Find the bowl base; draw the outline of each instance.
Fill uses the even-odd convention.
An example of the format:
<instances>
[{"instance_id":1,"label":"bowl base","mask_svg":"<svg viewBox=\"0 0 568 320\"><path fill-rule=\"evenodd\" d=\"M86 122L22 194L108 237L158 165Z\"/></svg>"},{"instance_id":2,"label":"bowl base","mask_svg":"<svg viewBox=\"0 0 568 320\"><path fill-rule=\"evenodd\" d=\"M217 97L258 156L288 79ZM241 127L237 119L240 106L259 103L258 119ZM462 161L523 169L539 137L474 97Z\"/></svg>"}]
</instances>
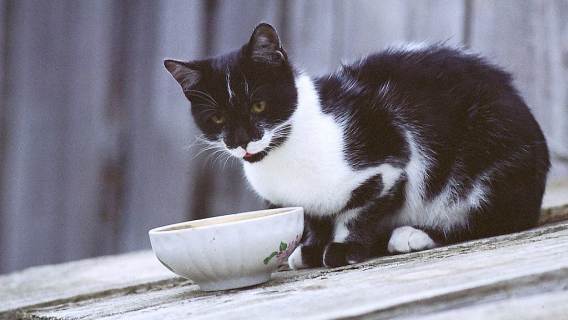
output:
<instances>
[{"instance_id":1,"label":"bowl base","mask_svg":"<svg viewBox=\"0 0 568 320\"><path fill-rule=\"evenodd\" d=\"M271 275L269 272L260 274L229 279L224 279L210 282L198 283L199 286L202 291L212 291L225 290L246 287L266 282L270 279Z\"/></svg>"}]
</instances>

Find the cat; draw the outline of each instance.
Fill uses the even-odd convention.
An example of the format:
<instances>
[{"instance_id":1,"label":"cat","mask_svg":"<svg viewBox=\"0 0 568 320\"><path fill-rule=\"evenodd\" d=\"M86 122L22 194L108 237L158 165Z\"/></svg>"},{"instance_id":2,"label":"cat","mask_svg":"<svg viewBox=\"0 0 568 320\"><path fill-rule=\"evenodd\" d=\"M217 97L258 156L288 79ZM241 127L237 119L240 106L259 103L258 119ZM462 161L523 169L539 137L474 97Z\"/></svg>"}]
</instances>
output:
<instances>
[{"instance_id":1,"label":"cat","mask_svg":"<svg viewBox=\"0 0 568 320\"><path fill-rule=\"evenodd\" d=\"M188 62L165 60L164 65L181 86L190 103L193 118L207 141L241 159L246 177L257 194L273 206L302 206L305 210L305 228L302 242L287 259L291 268L336 267L365 261L375 256L412 252L467 240L515 232L536 226L549 167L548 149L542 131L512 83L511 76L477 55L440 44L431 46L395 47L368 56L352 64L345 64L329 75L313 78L293 66L274 27L263 22L255 28L248 42L238 50L213 58Z\"/></svg>"}]
</instances>

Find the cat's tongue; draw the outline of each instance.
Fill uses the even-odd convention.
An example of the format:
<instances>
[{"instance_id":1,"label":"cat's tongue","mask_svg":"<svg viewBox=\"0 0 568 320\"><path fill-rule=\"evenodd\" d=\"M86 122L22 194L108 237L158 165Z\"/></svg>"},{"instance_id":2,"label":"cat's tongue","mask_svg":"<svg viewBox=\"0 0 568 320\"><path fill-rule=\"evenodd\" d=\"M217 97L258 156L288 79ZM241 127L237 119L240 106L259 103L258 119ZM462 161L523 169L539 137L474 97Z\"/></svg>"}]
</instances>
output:
<instances>
[{"instance_id":1,"label":"cat's tongue","mask_svg":"<svg viewBox=\"0 0 568 320\"><path fill-rule=\"evenodd\" d=\"M244 158L249 158L253 156L253 154L246 152L246 155L245 153Z\"/></svg>"}]
</instances>

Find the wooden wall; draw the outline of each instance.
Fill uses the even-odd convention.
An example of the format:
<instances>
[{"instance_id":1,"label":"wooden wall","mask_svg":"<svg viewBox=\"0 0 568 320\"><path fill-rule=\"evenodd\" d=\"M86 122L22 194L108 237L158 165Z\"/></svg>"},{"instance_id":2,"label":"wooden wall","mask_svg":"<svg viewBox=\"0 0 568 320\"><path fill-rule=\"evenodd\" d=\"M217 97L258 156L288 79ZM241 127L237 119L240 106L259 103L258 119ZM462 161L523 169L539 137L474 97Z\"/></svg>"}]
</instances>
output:
<instances>
[{"instance_id":1,"label":"wooden wall","mask_svg":"<svg viewBox=\"0 0 568 320\"><path fill-rule=\"evenodd\" d=\"M553 150L555 165L552 180L568 174L568 0L436 0L414 1L409 0L307 1L296 0L154 1L0 0L0 273L31 266L149 247L146 232L149 228L182 220L258 208L262 205L244 181L237 163L206 154L196 156L200 147L194 144L195 128L177 84L163 68L163 57L194 59L236 48L246 41L256 22L267 21L277 26L292 59L310 73L319 74L333 69L342 60L350 60L394 43L408 41L442 41L479 51L515 74L517 85L543 126Z\"/></svg>"}]
</instances>

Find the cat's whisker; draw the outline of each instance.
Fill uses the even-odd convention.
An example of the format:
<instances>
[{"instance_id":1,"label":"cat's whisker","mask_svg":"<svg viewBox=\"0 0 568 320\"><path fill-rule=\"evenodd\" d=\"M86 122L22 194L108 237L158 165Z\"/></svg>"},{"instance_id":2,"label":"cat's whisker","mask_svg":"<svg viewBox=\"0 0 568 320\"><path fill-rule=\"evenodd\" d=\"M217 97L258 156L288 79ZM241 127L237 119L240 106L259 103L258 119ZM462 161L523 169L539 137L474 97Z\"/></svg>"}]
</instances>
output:
<instances>
[{"instance_id":1,"label":"cat's whisker","mask_svg":"<svg viewBox=\"0 0 568 320\"><path fill-rule=\"evenodd\" d=\"M213 167L216 161L219 157L221 155L224 153L224 150L215 150L203 161L208 164L209 164ZM209 160L212 158L213 156L213 160Z\"/></svg>"},{"instance_id":2,"label":"cat's whisker","mask_svg":"<svg viewBox=\"0 0 568 320\"><path fill-rule=\"evenodd\" d=\"M214 114L218 112L217 107L213 105L209 104L206 104L199 103L191 105L194 107L199 107L203 108L196 113L200 115L207 113L209 113Z\"/></svg>"},{"instance_id":3,"label":"cat's whisker","mask_svg":"<svg viewBox=\"0 0 568 320\"><path fill-rule=\"evenodd\" d=\"M222 161L223 157L223 156L227 155L227 152L225 152L223 151L225 150L221 150L224 152L221 152L218 154L212 162L214 164L218 161Z\"/></svg>"},{"instance_id":4,"label":"cat's whisker","mask_svg":"<svg viewBox=\"0 0 568 320\"><path fill-rule=\"evenodd\" d=\"M205 147L201 150L194 156L193 156L192 160L196 158L203 153L207 151L214 150L216 151L214 152L221 151L225 151L223 147L219 145L213 144L212 144Z\"/></svg>"},{"instance_id":5,"label":"cat's whisker","mask_svg":"<svg viewBox=\"0 0 568 320\"><path fill-rule=\"evenodd\" d=\"M249 87L247 79L245 75L242 71L240 71L242 78L243 76L243 80L245 95L248 96L249 96Z\"/></svg>"},{"instance_id":6,"label":"cat's whisker","mask_svg":"<svg viewBox=\"0 0 568 320\"><path fill-rule=\"evenodd\" d=\"M196 143L198 143L208 147L211 146L223 147L223 145L222 144L218 142L214 142L203 139L197 139Z\"/></svg>"},{"instance_id":7,"label":"cat's whisker","mask_svg":"<svg viewBox=\"0 0 568 320\"><path fill-rule=\"evenodd\" d=\"M214 106L217 106L217 103L209 98L205 97L207 96L192 94L193 95L196 97L203 99L205 102L209 103Z\"/></svg>"},{"instance_id":8,"label":"cat's whisker","mask_svg":"<svg viewBox=\"0 0 568 320\"><path fill-rule=\"evenodd\" d=\"M232 156L233 155L227 154L227 159L226 157L223 167L223 169L224 171L227 164L228 163L230 164L233 158L234 159L236 158Z\"/></svg>"},{"instance_id":9,"label":"cat's whisker","mask_svg":"<svg viewBox=\"0 0 568 320\"><path fill-rule=\"evenodd\" d=\"M190 144L183 147L184 152L185 151L189 151L193 148L199 146L197 145L201 143L200 142L196 140L194 141Z\"/></svg>"},{"instance_id":10,"label":"cat's whisker","mask_svg":"<svg viewBox=\"0 0 568 320\"><path fill-rule=\"evenodd\" d=\"M193 156L192 160L196 159L200 155L208 151L214 150L214 152L219 151L223 151L223 150L216 148L205 148L200 151L194 156Z\"/></svg>"},{"instance_id":11,"label":"cat's whisker","mask_svg":"<svg viewBox=\"0 0 568 320\"><path fill-rule=\"evenodd\" d=\"M209 94L206 92L199 90L189 90L190 95L192 94L200 96L209 101L217 105L217 103L215 99Z\"/></svg>"},{"instance_id":12,"label":"cat's whisker","mask_svg":"<svg viewBox=\"0 0 568 320\"><path fill-rule=\"evenodd\" d=\"M285 121L275 126L272 130L272 134L275 135L283 131L287 131L291 130L291 122L289 121Z\"/></svg>"},{"instance_id":13,"label":"cat's whisker","mask_svg":"<svg viewBox=\"0 0 568 320\"><path fill-rule=\"evenodd\" d=\"M199 141L207 145L214 145L222 147L224 147L223 141L222 143L221 140L212 141L204 138L205 137L196 137Z\"/></svg>"},{"instance_id":14,"label":"cat's whisker","mask_svg":"<svg viewBox=\"0 0 568 320\"><path fill-rule=\"evenodd\" d=\"M213 150L217 151L213 148L209 149L203 149L197 153L197 154L192 157L192 161L193 160L197 158L202 154L207 152L208 151Z\"/></svg>"},{"instance_id":15,"label":"cat's whisker","mask_svg":"<svg viewBox=\"0 0 568 320\"><path fill-rule=\"evenodd\" d=\"M218 104L216 100L209 94L203 91L199 90L188 90L189 94L199 96L210 102L215 106L218 106Z\"/></svg>"},{"instance_id":16,"label":"cat's whisker","mask_svg":"<svg viewBox=\"0 0 568 320\"><path fill-rule=\"evenodd\" d=\"M211 142L204 139L203 136L205 135L200 135L195 137L194 141L190 144L184 147L184 150L188 150L187 151L194 147L198 146L199 144L203 144L208 145L212 144Z\"/></svg>"}]
</instances>

